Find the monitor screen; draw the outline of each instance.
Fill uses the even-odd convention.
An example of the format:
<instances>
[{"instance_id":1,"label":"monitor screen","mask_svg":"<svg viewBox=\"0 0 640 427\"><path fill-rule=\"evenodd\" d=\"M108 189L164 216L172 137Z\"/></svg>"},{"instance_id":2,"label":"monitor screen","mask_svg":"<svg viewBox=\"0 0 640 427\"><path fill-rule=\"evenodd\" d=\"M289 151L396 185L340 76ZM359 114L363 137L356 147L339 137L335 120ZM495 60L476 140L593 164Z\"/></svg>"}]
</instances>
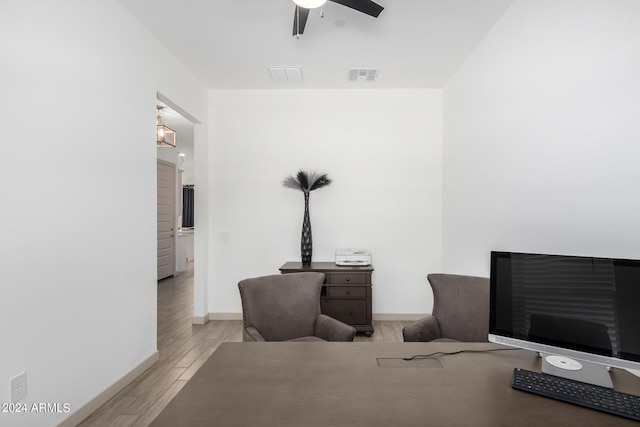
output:
<instances>
[{"instance_id":1,"label":"monitor screen","mask_svg":"<svg viewBox=\"0 0 640 427\"><path fill-rule=\"evenodd\" d=\"M491 255L490 296L490 341L515 346L548 354L554 354L615 367L640 369L640 260L500 252L493 251Z\"/></svg>"}]
</instances>

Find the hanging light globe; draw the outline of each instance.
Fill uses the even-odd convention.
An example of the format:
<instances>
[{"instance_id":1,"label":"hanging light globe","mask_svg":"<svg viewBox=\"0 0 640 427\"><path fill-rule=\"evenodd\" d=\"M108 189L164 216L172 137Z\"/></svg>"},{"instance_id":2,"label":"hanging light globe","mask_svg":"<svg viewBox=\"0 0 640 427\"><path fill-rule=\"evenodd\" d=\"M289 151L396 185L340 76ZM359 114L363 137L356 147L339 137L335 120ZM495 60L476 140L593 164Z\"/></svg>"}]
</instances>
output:
<instances>
[{"instance_id":1,"label":"hanging light globe","mask_svg":"<svg viewBox=\"0 0 640 427\"><path fill-rule=\"evenodd\" d=\"M299 6L300 7L307 9L312 9L320 7L325 3L326 3L326 0L293 0L295 4Z\"/></svg>"}]
</instances>

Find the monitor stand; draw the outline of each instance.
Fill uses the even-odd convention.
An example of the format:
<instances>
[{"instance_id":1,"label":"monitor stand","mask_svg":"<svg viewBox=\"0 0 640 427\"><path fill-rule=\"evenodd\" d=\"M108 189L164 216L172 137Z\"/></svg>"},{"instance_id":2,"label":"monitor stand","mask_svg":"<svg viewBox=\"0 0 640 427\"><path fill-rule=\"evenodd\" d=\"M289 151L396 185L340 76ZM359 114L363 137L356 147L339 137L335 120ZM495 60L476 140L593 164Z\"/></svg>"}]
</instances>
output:
<instances>
[{"instance_id":1,"label":"monitor stand","mask_svg":"<svg viewBox=\"0 0 640 427\"><path fill-rule=\"evenodd\" d=\"M613 384L607 367L596 363L573 359L567 357L555 355L542 354L542 372L553 375L573 380L609 388L613 388Z\"/></svg>"}]
</instances>

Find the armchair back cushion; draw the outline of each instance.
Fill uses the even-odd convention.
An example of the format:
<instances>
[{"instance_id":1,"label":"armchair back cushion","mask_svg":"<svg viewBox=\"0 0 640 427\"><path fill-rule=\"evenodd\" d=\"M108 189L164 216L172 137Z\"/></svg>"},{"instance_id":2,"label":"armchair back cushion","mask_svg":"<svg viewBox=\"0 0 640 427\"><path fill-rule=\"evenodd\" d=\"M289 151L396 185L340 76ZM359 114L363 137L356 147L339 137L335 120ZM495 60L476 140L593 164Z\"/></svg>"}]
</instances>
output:
<instances>
[{"instance_id":1,"label":"armchair back cushion","mask_svg":"<svg viewBox=\"0 0 640 427\"><path fill-rule=\"evenodd\" d=\"M441 337L464 342L484 342L488 341L489 321L489 279L481 277L447 274L429 274L427 278L432 288L434 296L433 316L437 318L440 327Z\"/></svg>"},{"instance_id":2,"label":"armchair back cushion","mask_svg":"<svg viewBox=\"0 0 640 427\"><path fill-rule=\"evenodd\" d=\"M247 329L253 327L259 332L266 341L285 341L302 337L314 336L317 320L320 313L320 294L325 275L317 272L303 272L259 277L242 280L239 284L243 313L243 322L245 333Z\"/></svg>"}]
</instances>

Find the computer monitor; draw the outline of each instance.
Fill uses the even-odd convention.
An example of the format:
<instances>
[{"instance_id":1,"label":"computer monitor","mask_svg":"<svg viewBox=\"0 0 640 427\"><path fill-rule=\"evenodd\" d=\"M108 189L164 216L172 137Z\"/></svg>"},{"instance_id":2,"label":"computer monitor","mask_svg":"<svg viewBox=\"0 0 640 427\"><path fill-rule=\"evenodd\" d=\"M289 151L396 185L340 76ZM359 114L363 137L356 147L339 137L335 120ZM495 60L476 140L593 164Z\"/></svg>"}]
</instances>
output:
<instances>
[{"instance_id":1,"label":"computer monitor","mask_svg":"<svg viewBox=\"0 0 640 427\"><path fill-rule=\"evenodd\" d=\"M607 368L626 368L640 370L640 260L502 252L492 251L491 256L490 289L490 316L489 341L535 351L543 356L542 371L551 374L607 387L613 387Z\"/></svg>"}]
</instances>

